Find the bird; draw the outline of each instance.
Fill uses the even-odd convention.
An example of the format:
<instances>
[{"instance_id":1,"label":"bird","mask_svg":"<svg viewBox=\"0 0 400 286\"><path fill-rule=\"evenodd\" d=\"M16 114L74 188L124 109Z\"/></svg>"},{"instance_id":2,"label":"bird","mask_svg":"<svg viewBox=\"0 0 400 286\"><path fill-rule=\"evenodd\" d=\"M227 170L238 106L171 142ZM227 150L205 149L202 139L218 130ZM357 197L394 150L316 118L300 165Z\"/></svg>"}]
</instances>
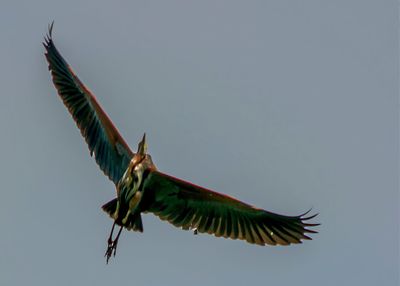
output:
<instances>
[{"instance_id":1,"label":"bird","mask_svg":"<svg viewBox=\"0 0 400 286\"><path fill-rule=\"evenodd\" d=\"M105 255L107 264L111 257L115 256L119 239L123 228L132 231L143 232L141 213L151 213L179 228L197 233L207 233L219 237L242 240L252 244L263 245L281 245L298 244L305 240L312 240L308 233L318 233L314 228L320 224L308 222L318 214L309 215L310 210L300 215L294 216L288 216L270 212L243 202L227 195L216 192L166 174L158 170L147 150L146 132L139 143L136 152L132 151L109 117L100 105L95 96L80 80L70 66L61 55L54 44L52 33L54 21L49 26L43 43L45 50L45 56L53 83L59 96L73 118L88 146L89 152L105 175L115 184L116 192L116 198L103 205L102 209L110 216L113 222L107 244ZM115 226L119 227L118 234L114 234Z\"/></svg>"}]
</instances>

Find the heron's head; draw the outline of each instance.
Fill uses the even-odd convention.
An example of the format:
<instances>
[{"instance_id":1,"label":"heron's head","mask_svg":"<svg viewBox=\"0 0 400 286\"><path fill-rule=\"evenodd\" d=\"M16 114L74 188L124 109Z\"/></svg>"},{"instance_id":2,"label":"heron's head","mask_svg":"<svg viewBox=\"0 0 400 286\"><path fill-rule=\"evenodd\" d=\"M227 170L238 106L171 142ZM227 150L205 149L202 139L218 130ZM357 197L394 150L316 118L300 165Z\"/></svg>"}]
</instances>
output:
<instances>
[{"instance_id":1,"label":"heron's head","mask_svg":"<svg viewBox=\"0 0 400 286\"><path fill-rule=\"evenodd\" d=\"M135 191L138 189L141 184L143 173L145 169L149 167L152 163L150 155L147 154L147 153L146 133L145 132L141 140L138 144L138 149L136 154L131 165L130 176L133 181Z\"/></svg>"}]
</instances>

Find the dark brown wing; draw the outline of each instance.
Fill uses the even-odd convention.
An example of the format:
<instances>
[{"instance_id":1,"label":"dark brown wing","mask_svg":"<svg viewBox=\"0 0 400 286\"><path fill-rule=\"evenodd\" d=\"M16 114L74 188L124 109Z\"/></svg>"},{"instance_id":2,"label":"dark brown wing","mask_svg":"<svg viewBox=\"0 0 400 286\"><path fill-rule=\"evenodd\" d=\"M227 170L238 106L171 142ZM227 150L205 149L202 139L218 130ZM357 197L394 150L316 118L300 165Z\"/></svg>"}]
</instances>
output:
<instances>
[{"instance_id":1,"label":"dark brown wing","mask_svg":"<svg viewBox=\"0 0 400 286\"><path fill-rule=\"evenodd\" d=\"M52 37L52 24L49 28L49 33L45 39L44 46L46 50L45 56L48 62L54 84L61 98L71 114L87 143L91 154L95 154L95 159L103 172L116 184L122 176L133 156L133 153L107 115L102 109L94 96L90 91L79 79L55 47Z\"/></svg>"},{"instance_id":2,"label":"dark brown wing","mask_svg":"<svg viewBox=\"0 0 400 286\"><path fill-rule=\"evenodd\" d=\"M305 217L306 214L295 216L284 216L253 207L240 201L225 195L214 192L156 171L149 173L144 184L144 192L148 202L148 211L173 224L184 229L196 229L202 233L208 233L220 237L245 240L250 243L276 245L287 245L293 243L300 243L304 239L312 239L305 234L317 232L308 228L319 225L305 222L317 215Z\"/></svg>"}]
</instances>

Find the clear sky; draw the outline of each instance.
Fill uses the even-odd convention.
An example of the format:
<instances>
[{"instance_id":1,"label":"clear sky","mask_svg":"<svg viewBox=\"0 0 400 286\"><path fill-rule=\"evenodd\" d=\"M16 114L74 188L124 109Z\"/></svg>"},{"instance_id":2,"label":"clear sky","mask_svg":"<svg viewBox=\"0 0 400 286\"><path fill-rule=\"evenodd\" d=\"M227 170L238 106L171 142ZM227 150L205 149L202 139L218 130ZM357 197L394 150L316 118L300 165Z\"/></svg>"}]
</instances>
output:
<instances>
[{"instance_id":1,"label":"clear sky","mask_svg":"<svg viewBox=\"0 0 400 286\"><path fill-rule=\"evenodd\" d=\"M0 80L1 84L0 107L0 172L1 176L0 207L0 285L336 285L399 285L399 109L398 1L341 0L337 1L233 1L41 1L2 1L0 7ZM57 47L85 84L91 89L134 150L144 131L148 135L149 151L160 170L278 213L296 215L312 207L321 214L313 221L322 223L312 241L290 247L263 247L179 230L151 215L143 215L145 233L123 232L116 257L107 266L103 256L112 222L99 207L115 196L113 185L97 167L75 125L56 93L50 79L41 43L51 20L55 20L54 37Z\"/></svg>"}]
</instances>

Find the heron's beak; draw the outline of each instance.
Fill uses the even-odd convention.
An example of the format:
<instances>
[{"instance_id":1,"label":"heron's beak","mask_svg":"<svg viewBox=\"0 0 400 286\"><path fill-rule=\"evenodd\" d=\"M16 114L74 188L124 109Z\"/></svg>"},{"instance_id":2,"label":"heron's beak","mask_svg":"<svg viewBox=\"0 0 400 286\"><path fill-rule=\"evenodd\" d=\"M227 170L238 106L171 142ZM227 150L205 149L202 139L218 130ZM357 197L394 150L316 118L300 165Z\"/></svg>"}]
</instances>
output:
<instances>
[{"instance_id":1,"label":"heron's beak","mask_svg":"<svg viewBox=\"0 0 400 286\"><path fill-rule=\"evenodd\" d=\"M145 155L147 152L146 135L146 133L144 133L142 140L139 142L138 147L138 154L141 155Z\"/></svg>"}]
</instances>

